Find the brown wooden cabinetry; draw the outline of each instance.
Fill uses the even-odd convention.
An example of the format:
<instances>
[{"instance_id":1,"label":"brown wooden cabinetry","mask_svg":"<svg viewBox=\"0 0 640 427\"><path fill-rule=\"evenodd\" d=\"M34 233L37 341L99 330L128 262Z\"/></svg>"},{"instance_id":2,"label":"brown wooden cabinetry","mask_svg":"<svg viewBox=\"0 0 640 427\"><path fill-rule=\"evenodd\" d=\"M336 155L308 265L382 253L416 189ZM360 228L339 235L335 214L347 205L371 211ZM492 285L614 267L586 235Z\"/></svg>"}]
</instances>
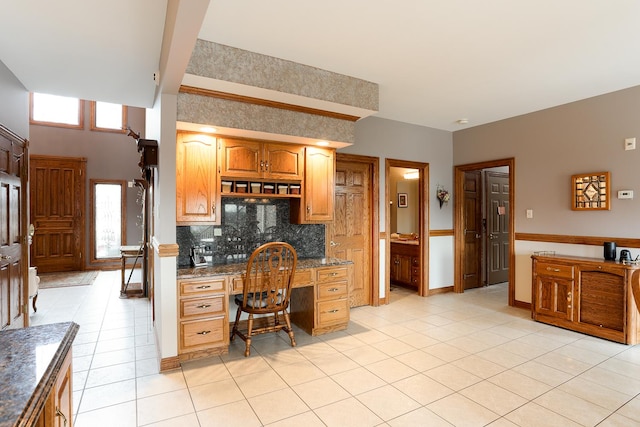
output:
<instances>
[{"instance_id":1,"label":"brown wooden cabinetry","mask_svg":"<svg viewBox=\"0 0 640 427\"><path fill-rule=\"evenodd\" d=\"M291 200L291 222L300 224L308 223L333 221L334 214L335 150L328 148L310 147L306 147L305 156L305 169L302 196L302 200Z\"/></svg>"},{"instance_id":2,"label":"brown wooden cabinetry","mask_svg":"<svg viewBox=\"0 0 640 427\"><path fill-rule=\"evenodd\" d=\"M176 222L180 225L196 223L220 224L221 215L219 211L220 205L220 195L217 169L216 165L217 155L216 139L211 136L179 131L177 135L176 150Z\"/></svg>"},{"instance_id":3,"label":"brown wooden cabinetry","mask_svg":"<svg viewBox=\"0 0 640 427\"><path fill-rule=\"evenodd\" d=\"M420 257L418 244L397 242L391 242L391 248L390 255L391 259L390 266L390 278L392 283L418 288L420 283Z\"/></svg>"},{"instance_id":4,"label":"brown wooden cabinetry","mask_svg":"<svg viewBox=\"0 0 640 427\"><path fill-rule=\"evenodd\" d=\"M271 143L248 140L240 140L225 138L221 140L220 172L222 177L231 178L287 180L299 181L303 179L304 156L304 145Z\"/></svg>"},{"instance_id":5,"label":"brown wooden cabinetry","mask_svg":"<svg viewBox=\"0 0 640 427\"><path fill-rule=\"evenodd\" d=\"M633 271L640 267L635 265L627 265L612 261L578 257L543 256L533 255L532 303L532 319L626 344L635 344L640 342L640 317L631 293L630 281Z\"/></svg>"},{"instance_id":6,"label":"brown wooden cabinetry","mask_svg":"<svg viewBox=\"0 0 640 427\"><path fill-rule=\"evenodd\" d=\"M216 276L203 279L178 280L178 311L179 315L178 324L178 350L180 359L185 360L206 355L222 354L228 352L229 337L228 302L227 281L225 276Z\"/></svg>"},{"instance_id":7,"label":"brown wooden cabinetry","mask_svg":"<svg viewBox=\"0 0 640 427\"><path fill-rule=\"evenodd\" d=\"M73 405L72 368L72 352L70 349L63 362L53 387L45 403L45 405L35 425L38 427L73 427Z\"/></svg>"}]
</instances>

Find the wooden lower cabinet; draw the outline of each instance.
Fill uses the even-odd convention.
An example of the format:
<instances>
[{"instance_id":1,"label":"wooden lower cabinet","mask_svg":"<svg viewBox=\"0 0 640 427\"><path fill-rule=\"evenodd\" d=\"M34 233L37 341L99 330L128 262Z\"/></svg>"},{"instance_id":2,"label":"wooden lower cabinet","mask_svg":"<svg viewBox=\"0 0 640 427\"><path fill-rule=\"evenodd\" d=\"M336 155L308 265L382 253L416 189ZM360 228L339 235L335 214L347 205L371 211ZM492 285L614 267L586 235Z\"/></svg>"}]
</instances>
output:
<instances>
[{"instance_id":1,"label":"wooden lower cabinet","mask_svg":"<svg viewBox=\"0 0 640 427\"><path fill-rule=\"evenodd\" d=\"M532 304L532 319L625 344L636 344L640 342L640 316L631 292L630 280L633 273L639 266L622 264L617 262L583 257L539 256L533 255Z\"/></svg>"},{"instance_id":2,"label":"wooden lower cabinet","mask_svg":"<svg viewBox=\"0 0 640 427\"><path fill-rule=\"evenodd\" d=\"M227 280L226 276L216 276L203 279L178 280L178 308L179 312L178 337L178 348L179 358L183 360L210 355L223 354L228 352L229 336L228 303Z\"/></svg>"},{"instance_id":3,"label":"wooden lower cabinet","mask_svg":"<svg viewBox=\"0 0 640 427\"><path fill-rule=\"evenodd\" d=\"M311 335L319 335L330 332L344 329L348 326L349 318L349 294L348 279L350 266L315 268L315 286L300 287L292 290L290 309L291 321Z\"/></svg>"},{"instance_id":4,"label":"wooden lower cabinet","mask_svg":"<svg viewBox=\"0 0 640 427\"><path fill-rule=\"evenodd\" d=\"M72 372L72 351L70 350L66 356L56 379L55 384L35 425L38 427L73 427L73 401Z\"/></svg>"},{"instance_id":5,"label":"wooden lower cabinet","mask_svg":"<svg viewBox=\"0 0 640 427\"><path fill-rule=\"evenodd\" d=\"M392 242L390 254L391 259L390 268L390 278L392 283L418 288L420 284L420 264L419 245L402 243L398 243Z\"/></svg>"}]
</instances>

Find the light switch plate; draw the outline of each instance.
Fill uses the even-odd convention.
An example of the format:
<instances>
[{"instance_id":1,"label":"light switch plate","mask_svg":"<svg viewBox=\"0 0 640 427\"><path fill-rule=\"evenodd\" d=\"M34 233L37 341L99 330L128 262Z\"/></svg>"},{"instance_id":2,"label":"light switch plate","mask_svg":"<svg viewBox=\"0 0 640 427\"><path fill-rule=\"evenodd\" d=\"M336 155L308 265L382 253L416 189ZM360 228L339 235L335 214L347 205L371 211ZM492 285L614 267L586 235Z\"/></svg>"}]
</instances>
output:
<instances>
[{"instance_id":1,"label":"light switch plate","mask_svg":"<svg viewBox=\"0 0 640 427\"><path fill-rule=\"evenodd\" d=\"M625 150L632 150L636 149L636 138L626 138L625 141Z\"/></svg>"},{"instance_id":2,"label":"light switch plate","mask_svg":"<svg viewBox=\"0 0 640 427\"><path fill-rule=\"evenodd\" d=\"M527 209L526 212L526 218L528 219L532 219L533 217L533 210L531 209Z\"/></svg>"}]
</instances>

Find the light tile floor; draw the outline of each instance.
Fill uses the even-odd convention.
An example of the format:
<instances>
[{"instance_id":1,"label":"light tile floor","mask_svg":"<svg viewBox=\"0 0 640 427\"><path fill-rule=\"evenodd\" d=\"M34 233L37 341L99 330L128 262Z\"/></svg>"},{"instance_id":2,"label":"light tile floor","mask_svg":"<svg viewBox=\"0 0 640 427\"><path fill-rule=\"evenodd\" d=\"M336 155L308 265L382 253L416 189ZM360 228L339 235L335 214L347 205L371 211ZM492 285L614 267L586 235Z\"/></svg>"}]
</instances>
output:
<instances>
[{"instance_id":1,"label":"light tile floor","mask_svg":"<svg viewBox=\"0 0 640 427\"><path fill-rule=\"evenodd\" d=\"M101 272L92 286L40 290L38 312L32 316L33 325L73 320L81 326L73 347L75 427L120 426L349 426L640 426L640 346L629 347L531 321L529 311L508 307L506 285L496 285L459 294L443 294L422 298L401 288L393 289L389 306L353 308L349 330L314 338L296 329L297 348L291 348L285 334L268 334L255 339L250 358L243 358L243 341L233 342L228 355L191 362L172 372L159 373L148 299L119 299L120 272Z\"/></svg>"}]
</instances>

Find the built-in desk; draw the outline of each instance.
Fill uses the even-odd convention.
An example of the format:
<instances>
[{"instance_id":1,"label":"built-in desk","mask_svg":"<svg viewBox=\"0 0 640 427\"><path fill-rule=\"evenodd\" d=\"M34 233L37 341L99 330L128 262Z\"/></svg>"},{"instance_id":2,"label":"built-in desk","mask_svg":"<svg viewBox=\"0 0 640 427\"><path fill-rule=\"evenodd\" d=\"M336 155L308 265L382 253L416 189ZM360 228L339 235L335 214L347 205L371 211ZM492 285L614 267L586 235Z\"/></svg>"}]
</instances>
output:
<instances>
[{"instance_id":1,"label":"built-in desk","mask_svg":"<svg viewBox=\"0 0 640 427\"><path fill-rule=\"evenodd\" d=\"M71 426L73 417L71 350L73 341L79 328L78 324L67 322L4 331L0 332L0 405L0 427L17 426Z\"/></svg>"},{"instance_id":2,"label":"built-in desk","mask_svg":"<svg viewBox=\"0 0 640 427\"><path fill-rule=\"evenodd\" d=\"M229 296L241 294L243 289L243 276L246 270L246 263L232 263L228 264L188 268L179 268L177 273L178 291L178 322L179 338L178 353L181 361L206 356L227 353L229 343ZM298 259L289 308L292 322L311 335L318 335L347 328L349 320L349 279L353 262L334 258Z\"/></svg>"}]
</instances>

